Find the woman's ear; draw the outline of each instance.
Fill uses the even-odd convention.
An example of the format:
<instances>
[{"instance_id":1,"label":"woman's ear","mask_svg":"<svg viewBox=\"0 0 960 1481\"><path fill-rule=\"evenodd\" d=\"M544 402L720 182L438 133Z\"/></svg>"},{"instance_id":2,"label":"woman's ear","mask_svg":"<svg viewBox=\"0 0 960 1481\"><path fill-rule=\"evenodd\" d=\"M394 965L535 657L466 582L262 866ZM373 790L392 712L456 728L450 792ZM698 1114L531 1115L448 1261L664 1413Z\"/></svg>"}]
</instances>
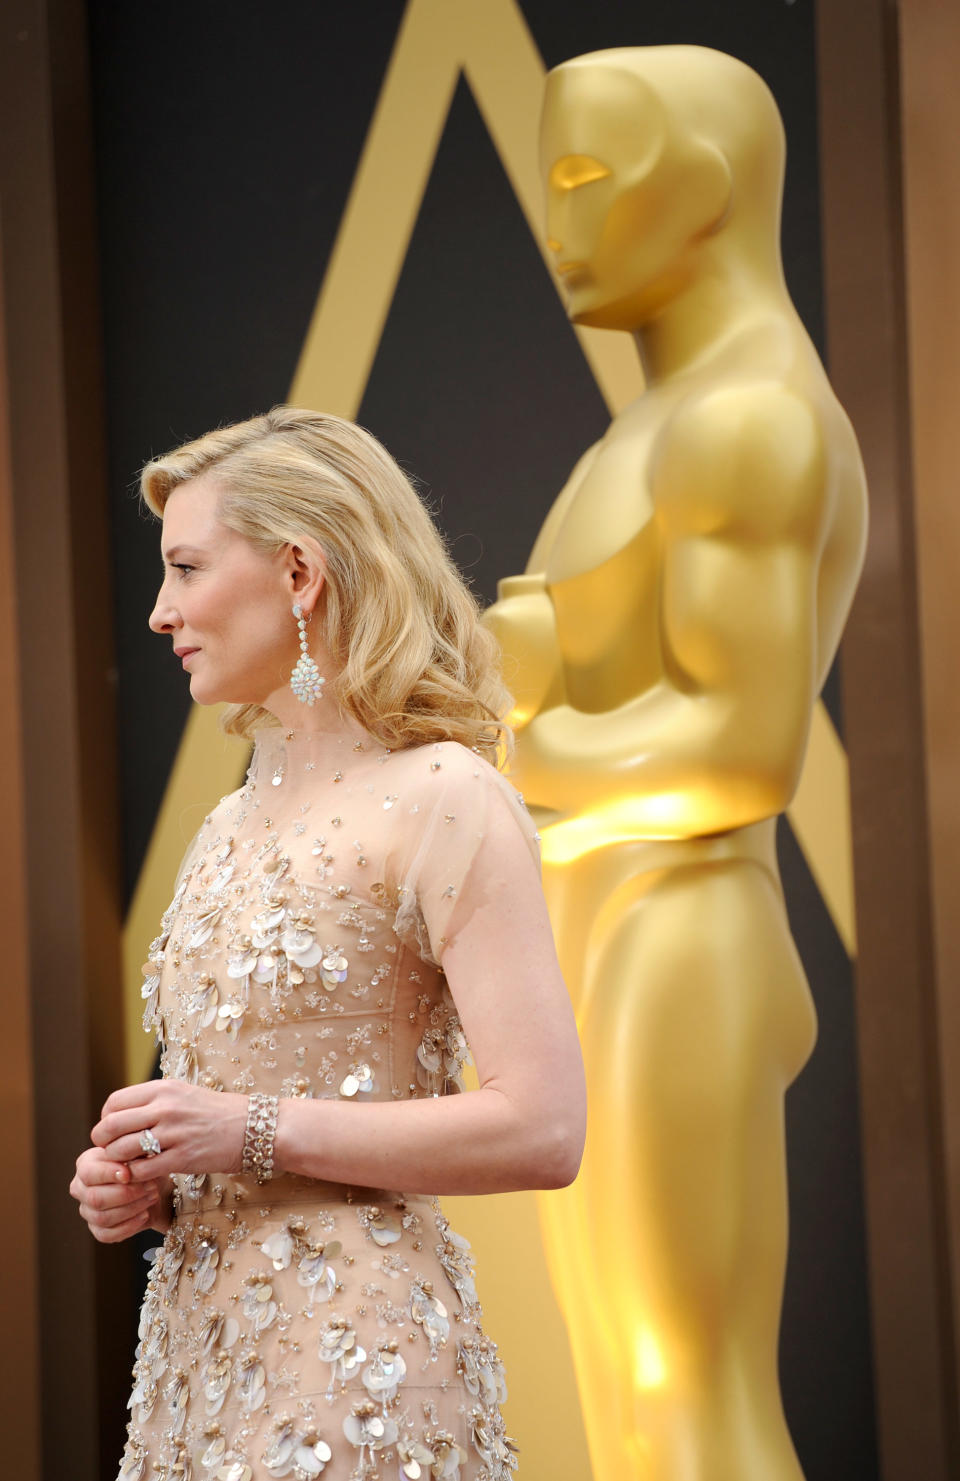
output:
<instances>
[{"instance_id":1,"label":"woman's ear","mask_svg":"<svg viewBox=\"0 0 960 1481\"><path fill-rule=\"evenodd\" d=\"M298 603L307 615L312 613L318 601L326 579L326 561L324 553L318 542L304 536L299 542L289 544L285 551L286 576L289 586L291 604Z\"/></svg>"}]
</instances>

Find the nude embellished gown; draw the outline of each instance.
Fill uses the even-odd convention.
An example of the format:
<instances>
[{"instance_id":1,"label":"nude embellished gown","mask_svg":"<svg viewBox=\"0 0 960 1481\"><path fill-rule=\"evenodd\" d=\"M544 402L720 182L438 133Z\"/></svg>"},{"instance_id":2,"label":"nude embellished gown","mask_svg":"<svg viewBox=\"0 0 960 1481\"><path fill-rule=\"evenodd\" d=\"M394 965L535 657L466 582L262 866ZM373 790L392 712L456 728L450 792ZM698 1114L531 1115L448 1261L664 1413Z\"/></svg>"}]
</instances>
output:
<instances>
[{"instance_id":1,"label":"nude embellished gown","mask_svg":"<svg viewBox=\"0 0 960 1481\"><path fill-rule=\"evenodd\" d=\"M439 963L454 913L470 909L470 873L495 811L509 811L538 859L535 828L512 786L480 756L452 741L391 752L360 729L338 737L271 729L259 731L247 783L208 816L189 851L144 972L145 1023L159 1033L163 1074L215 1089L364 1102L440 1096L459 1089L468 1048ZM129 1432L118 1481L233 1481L324 1476L324 1481L506 1481L516 1464L500 1413L506 1385L496 1346L482 1331L469 1246L449 1226L435 1198L278 1175L260 1187L252 1177L212 1174L176 1178L175 1219L152 1266L140 1324Z\"/></svg>"}]
</instances>

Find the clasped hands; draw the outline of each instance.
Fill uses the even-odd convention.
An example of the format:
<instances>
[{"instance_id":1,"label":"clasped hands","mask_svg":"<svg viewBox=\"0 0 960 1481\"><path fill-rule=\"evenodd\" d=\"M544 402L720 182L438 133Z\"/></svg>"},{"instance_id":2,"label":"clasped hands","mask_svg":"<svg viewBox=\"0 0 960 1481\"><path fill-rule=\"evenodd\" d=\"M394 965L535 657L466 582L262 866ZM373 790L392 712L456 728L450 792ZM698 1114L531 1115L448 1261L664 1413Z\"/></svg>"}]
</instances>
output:
<instances>
[{"instance_id":1,"label":"clasped hands","mask_svg":"<svg viewBox=\"0 0 960 1481\"><path fill-rule=\"evenodd\" d=\"M161 1079L116 1090L104 1104L100 1121L91 1130L91 1146L78 1157L70 1191L96 1240L105 1243L119 1242L149 1227L164 1233L171 1221L172 1174L212 1172L228 1173L240 1171L248 1104L245 1095L210 1090L172 1079ZM162 1150L155 1156L145 1156L140 1138L143 1131L151 1131Z\"/></svg>"}]
</instances>

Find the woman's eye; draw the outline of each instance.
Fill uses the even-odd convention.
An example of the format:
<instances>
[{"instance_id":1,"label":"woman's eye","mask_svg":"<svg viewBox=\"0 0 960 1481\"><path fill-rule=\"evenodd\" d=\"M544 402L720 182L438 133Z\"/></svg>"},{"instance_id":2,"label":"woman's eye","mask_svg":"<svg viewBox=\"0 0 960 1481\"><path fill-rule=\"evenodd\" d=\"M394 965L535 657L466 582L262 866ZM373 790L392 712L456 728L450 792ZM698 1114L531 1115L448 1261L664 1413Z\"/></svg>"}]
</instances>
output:
<instances>
[{"instance_id":1,"label":"woman's eye","mask_svg":"<svg viewBox=\"0 0 960 1481\"><path fill-rule=\"evenodd\" d=\"M194 567L188 564L174 563L174 569L181 573L181 579L194 570Z\"/></svg>"}]
</instances>

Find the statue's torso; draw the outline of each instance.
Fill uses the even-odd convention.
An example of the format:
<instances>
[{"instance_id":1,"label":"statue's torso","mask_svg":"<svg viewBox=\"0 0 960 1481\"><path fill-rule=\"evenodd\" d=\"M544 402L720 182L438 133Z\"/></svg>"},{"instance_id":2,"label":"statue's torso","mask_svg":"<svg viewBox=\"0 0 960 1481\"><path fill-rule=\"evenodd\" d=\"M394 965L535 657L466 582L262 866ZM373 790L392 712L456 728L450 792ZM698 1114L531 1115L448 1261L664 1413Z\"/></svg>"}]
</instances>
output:
<instances>
[{"instance_id":1,"label":"statue's torso","mask_svg":"<svg viewBox=\"0 0 960 1481\"><path fill-rule=\"evenodd\" d=\"M665 677L660 598L665 552L657 517L654 470L678 411L725 386L779 384L808 403L819 425L825 450L826 526L817 560L816 642L818 682L822 684L832 662L859 573L866 517L864 478L854 434L805 335L798 329L794 336L777 335L775 355L766 350L753 359L656 385L623 411L579 464L553 507L529 566L545 572L554 610L569 703L587 712L600 712L630 701Z\"/></svg>"}]
</instances>

